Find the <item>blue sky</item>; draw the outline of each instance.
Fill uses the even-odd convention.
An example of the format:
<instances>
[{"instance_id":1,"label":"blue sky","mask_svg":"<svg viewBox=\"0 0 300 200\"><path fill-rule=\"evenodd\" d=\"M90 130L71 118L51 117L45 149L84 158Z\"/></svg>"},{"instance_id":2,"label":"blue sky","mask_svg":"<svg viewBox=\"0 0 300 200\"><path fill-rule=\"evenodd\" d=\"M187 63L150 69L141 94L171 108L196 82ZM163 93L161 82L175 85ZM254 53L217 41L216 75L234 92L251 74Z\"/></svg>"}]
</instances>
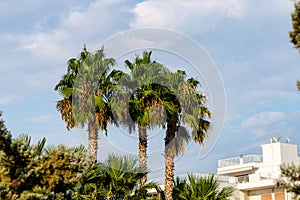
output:
<instances>
[{"instance_id":1,"label":"blue sky","mask_svg":"<svg viewBox=\"0 0 300 200\"><path fill-rule=\"evenodd\" d=\"M251 0L204 0L172 1L162 0L136 1L116 0L82 1L76 0L71 2L66 0L56 1L51 0L39 1L35 0L23 1L0 1L0 40L1 44L0 65L1 92L0 97L0 110L4 111L4 117L7 126L15 136L21 133L29 133L35 141L45 136L49 145L63 143L71 145L80 144L84 130L67 131L64 124L55 108L55 102L61 97L52 89L65 72L67 60L72 57L76 57L82 48L84 43L91 49L100 44L106 39L120 32L136 28L153 27L164 28L181 32L199 43L209 54L218 68L223 80L227 98L226 109L226 119L222 134L210 154L203 159L199 159L199 151L196 144L189 148L184 156L176 161L176 173L194 172L215 172L218 159L252 153L260 153L259 145L268 141L271 136L278 136L289 137L293 143L300 144L300 137L298 133L300 116L300 93L296 90L295 81L300 78L300 56L298 52L289 41L288 32L291 28L290 14L293 9L293 3L288 0ZM104 136L100 133L101 139L106 140ZM105 150L100 147L99 153Z\"/></svg>"}]
</instances>

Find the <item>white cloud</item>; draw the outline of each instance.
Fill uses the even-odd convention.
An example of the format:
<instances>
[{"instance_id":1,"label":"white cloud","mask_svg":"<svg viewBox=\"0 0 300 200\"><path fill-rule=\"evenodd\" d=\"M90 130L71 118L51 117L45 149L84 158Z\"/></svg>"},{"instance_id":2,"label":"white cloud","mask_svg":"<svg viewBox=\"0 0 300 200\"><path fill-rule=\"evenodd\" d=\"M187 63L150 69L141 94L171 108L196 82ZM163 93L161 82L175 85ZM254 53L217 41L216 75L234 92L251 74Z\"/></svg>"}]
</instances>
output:
<instances>
[{"instance_id":1,"label":"white cloud","mask_svg":"<svg viewBox=\"0 0 300 200\"><path fill-rule=\"evenodd\" d=\"M128 27L127 21L133 16L130 12L131 4L123 0L108 1L98 0L81 9L73 9L80 3L76 2L74 5L68 7L67 2L64 2L65 10L56 15L60 17L58 24L53 24L50 30L42 31L34 28L44 21L48 17L48 13L41 17L41 21L35 21L36 25L17 32L11 32L8 30L4 33L0 33L0 41L4 50L0 56L0 63L1 69L0 77L2 81L11 85L9 88L3 86L2 92L6 94L12 91L23 96L30 94L30 91L38 92L38 90L53 88L58 79L62 76L66 69L66 63L69 58L76 57L83 47L83 44L86 43L89 51L100 42L111 35L119 31ZM24 12L28 13L28 7L24 6ZM33 9L37 9L41 6L46 7L40 3L38 7ZM51 4L50 9L55 5ZM45 2L46 6L50 2ZM33 15L36 17L36 13Z\"/></svg>"},{"instance_id":2,"label":"white cloud","mask_svg":"<svg viewBox=\"0 0 300 200\"><path fill-rule=\"evenodd\" d=\"M131 27L135 28L140 27L158 27L174 29L179 30L190 33L197 32L203 32L215 27L219 22L227 18L235 18L240 16L242 11L241 5L239 0L207 0L195 1L191 0L185 1L175 0L171 1L165 0L154 0L150 1L145 1L140 3L134 8L133 12L135 15L135 20L131 23Z\"/></svg>"},{"instance_id":3,"label":"white cloud","mask_svg":"<svg viewBox=\"0 0 300 200\"><path fill-rule=\"evenodd\" d=\"M244 14L247 15L256 15L257 17L261 17L262 14L266 16L267 15L271 16L272 15L285 15L290 12L293 7L293 1L272 0L264 0L266 1L254 0L250 1L244 0L239 1L243 4L244 10L245 11ZM261 18L263 22L266 19ZM252 12L255 11L257 12Z\"/></svg>"},{"instance_id":4,"label":"white cloud","mask_svg":"<svg viewBox=\"0 0 300 200\"><path fill-rule=\"evenodd\" d=\"M261 112L263 113L259 113L245 120L241 125L242 128L253 128L260 127L276 123L281 123L286 117L287 116L283 113L279 112Z\"/></svg>"},{"instance_id":5,"label":"white cloud","mask_svg":"<svg viewBox=\"0 0 300 200\"><path fill-rule=\"evenodd\" d=\"M265 141L268 138L265 136L279 136L277 135L285 136L289 136L298 137L296 134L299 127L297 120L299 120L300 119L299 112L290 113L286 114L281 112L270 111L268 112L263 112L255 114L252 116L246 119L241 123L239 132L244 133L248 133L246 134L253 133L254 135L254 139L256 139L263 137Z\"/></svg>"},{"instance_id":6,"label":"white cloud","mask_svg":"<svg viewBox=\"0 0 300 200\"><path fill-rule=\"evenodd\" d=\"M293 143L297 143L299 140L299 136L298 131L300 127L299 123L300 117L300 112L285 113L272 111L267 112L263 112L255 114L247 118L240 124L240 128L237 132L241 133L241 138L237 139L237 141L240 141L239 146L240 150L237 150L243 153L251 150L253 154L253 150L254 152L260 144L267 143L270 137L276 137L281 136L284 138L288 137L288 138L292 139Z\"/></svg>"},{"instance_id":7,"label":"white cloud","mask_svg":"<svg viewBox=\"0 0 300 200\"><path fill-rule=\"evenodd\" d=\"M46 122L52 119L52 116L50 115L39 115L41 116L31 117L33 118L28 118L27 121L32 122L36 122L37 123L42 122Z\"/></svg>"},{"instance_id":8,"label":"white cloud","mask_svg":"<svg viewBox=\"0 0 300 200\"><path fill-rule=\"evenodd\" d=\"M102 1L98 0L90 4L87 10L81 11L75 11L70 13L59 27L49 32L39 32L29 35L23 37L23 45L21 49L31 52L36 56L46 59L66 59L72 55L75 56L79 52L85 42L90 48L95 46L100 42L123 28L127 28L124 22L129 19L132 15L130 12L130 7L131 5L122 0L108 1Z\"/></svg>"},{"instance_id":9,"label":"white cloud","mask_svg":"<svg viewBox=\"0 0 300 200\"><path fill-rule=\"evenodd\" d=\"M168 1L170 0L148 0L137 4L133 11L132 11L136 18L131 23L131 28L152 27L157 27L177 30L186 33L190 35L207 32L209 30L218 30L220 31L218 27L224 24L228 30L236 28L231 26L235 22L239 22L243 24L245 31L251 27L258 29L268 26L276 16L284 16L289 19L291 10L293 9L293 1L271 0L263 0L265 1L255 0L250 1L244 0L188 0L184 1L176 0ZM222 32L219 32L219 36L221 36Z\"/></svg>"},{"instance_id":10,"label":"white cloud","mask_svg":"<svg viewBox=\"0 0 300 200\"><path fill-rule=\"evenodd\" d=\"M14 95L6 95L8 96L0 97L0 105L4 105L9 104L16 100L17 97Z\"/></svg>"}]
</instances>

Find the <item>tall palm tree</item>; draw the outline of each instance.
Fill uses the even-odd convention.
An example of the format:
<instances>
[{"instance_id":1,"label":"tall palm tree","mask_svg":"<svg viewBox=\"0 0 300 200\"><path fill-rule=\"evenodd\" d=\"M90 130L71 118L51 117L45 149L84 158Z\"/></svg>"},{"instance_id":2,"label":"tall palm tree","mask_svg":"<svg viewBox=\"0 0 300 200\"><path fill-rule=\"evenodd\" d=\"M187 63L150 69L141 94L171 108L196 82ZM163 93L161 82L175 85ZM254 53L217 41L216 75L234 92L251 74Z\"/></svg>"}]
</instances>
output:
<instances>
[{"instance_id":1,"label":"tall palm tree","mask_svg":"<svg viewBox=\"0 0 300 200\"><path fill-rule=\"evenodd\" d=\"M57 102L57 109L61 114L62 118L65 122L68 130L75 127L88 125L88 146L89 152L94 162L96 162L98 145L98 131L101 130L107 134L107 127L108 123L116 123L112 114L111 107L112 106L111 99L114 93L114 89L118 81L123 73L118 70L111 70L115 63L114 58L105 58L103 48L93 53L88 52L85 45L78 58L73 58L68 61L67 73L61 79L54 89L60 93L63 98Z\"/></svg>"},{"instance_id":2,"label":"tall palm tree","mask_svg":"<svg viewBox=\"0 0 300 200\"><path fill-rule=\"evenodd\" d=\"M166 200L171 200L172 196L174 173L174 167L175 169L174 160L175 156L184 151L184 144L188 142L190 138L187 129L183 125L189 126L191 130L191 137L193 141L202 144L208 133L210 123L208 120L210 117L210 113L205 104L205 96L200 93L197 89L199 82L192 78L186 80L186 75L184 71L179 70L175 73L169 72L166 85L170 89L161 97L166 101L171 102L176 109L166 109L167 116L166 120L167 126L165 141L165 188L164 192Z\"/></svg>"},{"instance_id":3,"label":"tall palm tree","mask_svg":"<svg viewBox=\"0 0 300 200\"><path fill-rule=\"evenodd\" d=\"M175 181L174 180L173 199L176 200L188 200L192 199L195 200L227 200L232 194L234 190L232 187L226 187L220 188L220 186L216 178L212 175L201 177L203 176L197 176L190 174L189 173L187 181L186 179L182 179L177 177Z\"/></svg>"},{"instance_id":4,"label":"tall palm tree","mask_svg":"<svg viewBox=\"0 0 300 200\"><path fill-rule=\"evenodd\" d=\"M164 66L151 60L151 56L152 52L150 50L149 52L145 51L142 56L142 58L136 57L134 62L132 63L128 60L125 61L126 65L130 70L130 80L123 83L127 86L129 94L131 94L129 101L129 113L132 120L138 125L139 139L139 163L140 167L146 171L147 167L147 129L152 125L163 125L161 118L164 112L156 112L154 116L152 107L160 103L160 99L155 90L154 92L155 83L160 82L163 77ZM146 174L141 179L140 183L142 188L144 186L147 180Z\"/></svg>"},{"instance_id":5,"label":"tall palm tree","mask_svg":"<svg viewBox=\"0 0 300 200\"><path fill-rule=\"evenodd\" d=\"M186 80L186 75L184 71L177 70L174 74L168 70L162 65L158 63L150 61L151 52L144 52L143 59L136 58L135 63L125 61L131 72L130 76L132 81L130 85L134 90L130 99L129 112L133 120L138 124L139 130L139 144L140 166L146 168L146 162L147 138L146 129L150 126L159 125L164 127L167 123L167 128L165 140L166 177L165 180L165 197L171 200L172 194L174 171L174 157L179 153L184 151L184 143L189 142L190 137L187 129L180 124L188 124L192 131L192 136L193 140L202 144L209 128L209 121L206 119L211 116L208 110L205 106L205 97L197 91L198 81L192 78ZM161 109L151 112L151 108L158 105ZM146 178L141 180L141 185L146 182Z\"/></svg>"}]
</instances>

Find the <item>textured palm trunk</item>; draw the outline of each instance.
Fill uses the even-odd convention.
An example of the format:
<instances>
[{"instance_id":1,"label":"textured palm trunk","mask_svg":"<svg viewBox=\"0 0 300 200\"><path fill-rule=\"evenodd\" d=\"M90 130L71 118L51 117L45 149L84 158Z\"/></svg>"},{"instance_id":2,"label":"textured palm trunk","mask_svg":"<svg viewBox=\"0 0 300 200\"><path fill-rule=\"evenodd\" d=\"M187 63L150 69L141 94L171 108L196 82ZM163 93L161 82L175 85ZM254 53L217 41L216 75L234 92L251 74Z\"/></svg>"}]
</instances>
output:
<instances>
[{"instance_id":1,"label":"textured palm trunk","mask_svg":"<svg viewBox=\"0 0 300 200\"><path fill-rule=\"evenodd\" d=\"M139 125L138 129L139 133L139 166L142 168L143 172L146 172L147 168L147 138L146 127ZM146 183L147 179L147 175L145 175L141 178L140 182L140 186L143 187Z\"/></svg>"},{"instance_id":2,"label":"textured palm trunk","mask_svg":"<svg viewBox=\"0 0 300 200\"><path fill-rule=\"evenodd\" d=\"M175 145L174 141L176 129L176 120L171 120L171 122L168 122L167 127L165 142L165 188L164 190L165 200L172 200L173 183L174 175L174 170L175 164L174 166L175 148L174 144Z\"/></svg>"},{"instance_id":3,"label":"textured palm trunk","mask_svg":"<svg viewBox=\"0 0 300 200\"><path fill-rule=\"evenodd\" d=\"M89 133L88 138L88 143L89 153L94 163L98 162L97 161L97 157L98 141L98 137L97 126L95 122L96 121L90 121L88 124L88 129Z\"/></svg>"}]
</instances>

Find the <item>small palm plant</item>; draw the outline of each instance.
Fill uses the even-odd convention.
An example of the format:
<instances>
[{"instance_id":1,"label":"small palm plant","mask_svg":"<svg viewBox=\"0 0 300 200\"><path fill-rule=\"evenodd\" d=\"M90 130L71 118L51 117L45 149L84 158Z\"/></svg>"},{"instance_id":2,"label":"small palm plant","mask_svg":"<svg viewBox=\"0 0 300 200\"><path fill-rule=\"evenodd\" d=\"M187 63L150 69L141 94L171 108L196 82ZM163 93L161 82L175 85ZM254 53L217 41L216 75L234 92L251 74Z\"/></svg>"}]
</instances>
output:
<instances>
[{"instance_id":1,"label":"small palm plant","mask_svg":"<svg viewBox=\"0 0 300 200\"><path fill-rule=\"evenodd\" d=\"M139 180L143 177L145 173L137 164L137 160L130 157L121 157L114 155L109 155L107 161L103 163L99 163L95 164L89 168L81 180L79 185L75 188L74 199L80 200L87 199L95 199L111 200L122 199L126 200L133 199L146 199L147 189L154 188L158 188L156 184L152 183L145 184L144 187L138 187Z\"/></svg>"},{"instance_id":2,"label":"small palm plant","mask_svg":"<svg viewBox=\"0 0 300 200\"><path fill-rule=\"evenodd\" d=\"M178 178L178 176L174 182L173 197L174 200L191 200L189 199L198 200L226 200L230 198L234 190L232 187L225 187L221 188L214 175L204 176L197 176L190 174L189 173L187 181L186 179Z\"/></svg>"}]
</instances>

